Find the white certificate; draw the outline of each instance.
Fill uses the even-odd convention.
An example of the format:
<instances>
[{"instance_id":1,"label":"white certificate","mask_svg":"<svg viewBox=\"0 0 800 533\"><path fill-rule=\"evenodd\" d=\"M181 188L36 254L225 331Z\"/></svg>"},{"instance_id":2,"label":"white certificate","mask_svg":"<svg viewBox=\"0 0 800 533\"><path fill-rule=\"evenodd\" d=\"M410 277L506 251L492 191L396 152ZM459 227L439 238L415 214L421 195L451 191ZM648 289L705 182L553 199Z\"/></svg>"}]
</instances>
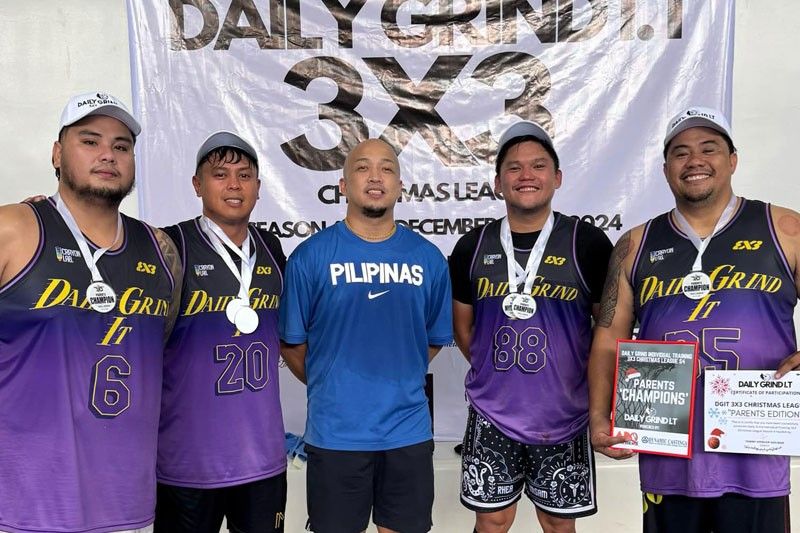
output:
<instances>
[{"instance_id":1,"label":"white certificate","mask_svg":"<svg viewBox=\"0 0 800 533\"><path fill-rule=\"evenodd\" d=\"M773 378L775 369L762 370L730 371L705 370L704 407L704 431L705 451L773 455L800 455L800 371L789 372L778 381Z\"/></svg>"}]
</instances>

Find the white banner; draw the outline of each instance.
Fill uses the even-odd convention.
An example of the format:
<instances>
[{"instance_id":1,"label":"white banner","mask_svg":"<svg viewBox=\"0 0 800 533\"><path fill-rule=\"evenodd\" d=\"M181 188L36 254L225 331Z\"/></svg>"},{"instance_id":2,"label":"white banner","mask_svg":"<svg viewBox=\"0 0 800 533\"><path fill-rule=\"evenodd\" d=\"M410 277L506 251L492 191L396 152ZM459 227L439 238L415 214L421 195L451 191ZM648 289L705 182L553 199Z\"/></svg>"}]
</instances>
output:
<instances>
[{"instance_id":1,"label":"white banner","mask_svg":"<svg viewBox=\"0 0 800 533\"><path fill-rule=\"evenodd\" d=\"M336 187L347 150L366 137L383 137L399 151L405 190L396 217L435 242L448 255L459 235L504 213L503 201L493 192L493 155L501 129L522 117L544 123L553 135L565 178L553 204L558 211L579 216L605 229L613 241L625 230L670 207L673 201L662 174L662 142L667 119L687 105L716 106L730 115L734 0L350 0L344 5L338 0L128 0L135 110L145 128L137 144L139 207L143 219L160 226L199 215L201 206L191 186L196 150L209 132L231 128L253 142L260 155L264 187L253 217L282 237L287 254L306 236L342 218L346 207ZM436 439L461 439L466 414L462 384L467 365L455 348L449 348L433 361ZM282 383L287 429L302 433L305 400L303 388L286 371Z\"/></svg>"}]
</instances>

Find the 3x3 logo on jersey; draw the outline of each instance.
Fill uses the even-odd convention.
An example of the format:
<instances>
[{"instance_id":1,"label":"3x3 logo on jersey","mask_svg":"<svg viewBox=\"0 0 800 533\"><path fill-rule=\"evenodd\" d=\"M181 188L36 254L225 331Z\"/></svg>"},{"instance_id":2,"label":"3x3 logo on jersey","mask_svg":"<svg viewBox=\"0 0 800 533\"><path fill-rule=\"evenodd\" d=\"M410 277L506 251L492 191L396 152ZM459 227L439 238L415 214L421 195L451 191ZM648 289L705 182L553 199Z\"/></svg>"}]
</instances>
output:
<instances>
[{"instance_id":1,"label":"3x3 logo on jersey","mask_svg":"<svg viewBox=\"0 0 800 533\"><path fill-rule=\"evenodd\" d=\"M151 275L155 275L156 271L156 265L140 261L137 264L136 271L145 273Z\"/></svg>"},{"instance_id":2,"label":"3x3 logo on jersey","mask_svg":"<svg viewBox=\"0 0 800 533\"><path fill-rule=\"evenodd\" d=\"M740 240L736 241L732 247L732 250L741 250L754 251L760 249L764 241L758 240Z\"/></svg>"}]
</instances>

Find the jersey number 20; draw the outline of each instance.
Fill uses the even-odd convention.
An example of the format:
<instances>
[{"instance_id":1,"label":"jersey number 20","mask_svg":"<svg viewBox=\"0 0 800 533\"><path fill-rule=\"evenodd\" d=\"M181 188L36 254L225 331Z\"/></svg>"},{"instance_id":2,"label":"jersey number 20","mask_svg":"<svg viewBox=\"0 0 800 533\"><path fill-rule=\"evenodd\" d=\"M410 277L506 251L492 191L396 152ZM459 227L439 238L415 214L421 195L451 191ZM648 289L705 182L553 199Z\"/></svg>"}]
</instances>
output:
<instances>
[{"instance_id":1,"label":"jersey number 20","mask_svg":"<svg viewBox=\"0 0 800 533\"><path fill-rule=\"evenodd\" d=\"M258 341L250 344L246 350L235 344L217 345L215 352L215 362L220 363L227 363L222 373L216 381L216 394L220 395L244 392L245 386L252 391L258 391L264 388L269 381L268 360L269 350L264 343Z\"/></svg>"}]
</instances>

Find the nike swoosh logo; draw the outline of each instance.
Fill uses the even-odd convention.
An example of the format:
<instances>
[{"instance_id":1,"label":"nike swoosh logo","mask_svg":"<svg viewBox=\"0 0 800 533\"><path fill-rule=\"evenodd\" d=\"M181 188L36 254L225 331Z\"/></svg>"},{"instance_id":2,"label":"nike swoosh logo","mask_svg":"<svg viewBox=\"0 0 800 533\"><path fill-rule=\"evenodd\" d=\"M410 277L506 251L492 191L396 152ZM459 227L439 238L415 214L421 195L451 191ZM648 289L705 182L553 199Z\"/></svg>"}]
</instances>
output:
<instances>
[{"instance_id":1,"label":"nike swoosh logo","mask_svg":"<svg viewBox=\"0 0 800 533\"><path fill-rule=\"evenodd\" d=\"M387 290L373 294L370 290L368 293L368 299L372 300L373 299L377 298L389 292L390 292L390 290Z\"/></svg>"}]
</instances>

